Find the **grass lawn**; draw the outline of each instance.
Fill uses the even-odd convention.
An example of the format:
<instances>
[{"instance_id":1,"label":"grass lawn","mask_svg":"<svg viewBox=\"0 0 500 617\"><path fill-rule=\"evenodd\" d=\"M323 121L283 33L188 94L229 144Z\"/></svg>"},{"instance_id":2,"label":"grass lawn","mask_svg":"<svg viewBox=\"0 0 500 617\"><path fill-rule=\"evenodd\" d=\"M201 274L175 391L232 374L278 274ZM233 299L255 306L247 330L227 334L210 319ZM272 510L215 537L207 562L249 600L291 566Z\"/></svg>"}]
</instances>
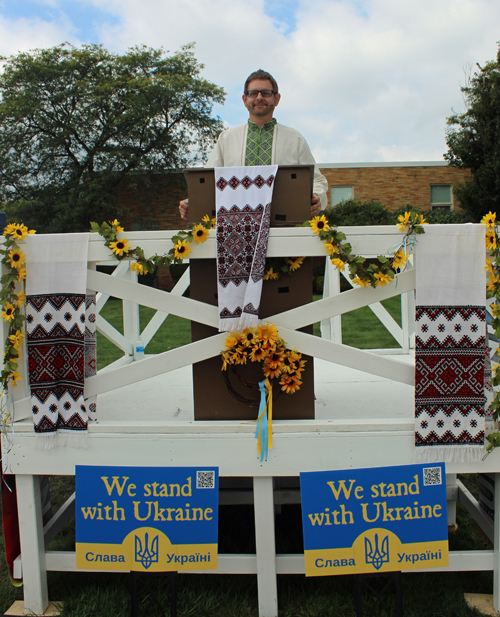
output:
<instances>
[{"instance_id":1,"label":"grass lawn","mask_svg":"<svg viewBox=\"0 0 500 617\"><path fill-rule=\"evenodd\" d=\"M480 614L467 606L463 596L464 592L492 593L493 577L491 572L403 574L404 617L476 617ZM70 617L124 617L130 613L129 575L125 574L49 572L49 599L63 602L63 615ZM256 576L204 575L181 575L179 581L178 617L258 617ZM307 578L297 575L278 576L278 600L280 617L355 617L353 576ZM219 552L251 553L255 551L253 507L249 506L223 506L219 514ZM364 308L343 317L343 340L345 344L371 348L397 346L368 308ZM276 519L276 547L278 553L302 553L302 537L300 505L285 505ZM170 316L146 349L147 353L156 353L178 347L190 340L190 324L187 320ZM458 531L450 536L450 550L477 550L491 547L489 542L459 503L458 505ZM15 588L10 584L5 563L0 559L0 610L6 611L16 599L22 599L22 588ZM55 510L62 504L75 485L73 477L53 477L51 481L52 500ZM74 525L71 521L50 544L50 550L74 550ZM101 368L120 357L121 352L99 335L98 340L98 361ZM116 328L121 329L121 304L111 299L102 313ZM400 321L399 298L383 302L396 320ZM141 307L141 329L155 312ZM369 614L371 596L365 592L365 615ZM168 592L163 592L162 603L168 608ZM389 614L393 614L394 600L389 596ZM376 608L373 615L377 617L387 614ZM466 481L475 482L472 475ZM320 333L318 324L314 333Z\"/></svg>"}]
</instances>

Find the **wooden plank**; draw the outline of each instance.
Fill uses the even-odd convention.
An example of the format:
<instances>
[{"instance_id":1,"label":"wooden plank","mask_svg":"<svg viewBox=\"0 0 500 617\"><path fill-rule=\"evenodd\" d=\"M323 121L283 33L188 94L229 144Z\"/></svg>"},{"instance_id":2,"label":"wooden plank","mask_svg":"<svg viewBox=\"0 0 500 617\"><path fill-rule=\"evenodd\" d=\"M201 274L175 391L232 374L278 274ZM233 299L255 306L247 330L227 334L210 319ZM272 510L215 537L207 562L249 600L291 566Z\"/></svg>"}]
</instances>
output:
<instances>
[{"instance_id":1,"label":"wooden plank","mask_svg":"<svg viewBox=\"0 0 500 617\"><path fill-rule=\"evenodd\" d=\"M128 281L114 279L102 273L88 271L87 283L89 288L99 291L107 290L111 295L133 302L138 301L138 291L141 291L140 304L165 312L170 313L214 327L218 328L219 324L218 308L188 298L176 296L150 287L142 286L138 289L138 285Z\"/></svg>"},{"instance_id":2,"label":"wooden plank","mask_svg":"<svg viewBox=\"0 0 500 617\"><path fill-rule=\"evenodd\" d=\"M313 234L310 228L303 227L299 228L272 228L269 235L268 256L290 256L290 247L293 246L294 256L312 256L325 254L323 243L318 236ZM369 256L386 255L388 251L402 240L403 235L396 226L361 227L339 227L347 236L347 241L351 243L355 254ZM172 246L171 239L178 231L165 231L155 232L127 232L118 236L126 238L132 247L140 246L144 251L147 258L155 254L164 255ZM110 249L106 248L101 237L92 234L89 244L89 261L97 261L113 259ZM213 232L205 243L197 245L192 244L190 258L197 259L215 258L215 234Z\"/></svg>"},{"instance_id":3,"label":"wooden plank","mask_svg":"<svg viewBox=\"0 0 500 617\"><path fill-rule=\"evenodd\" d=\"M500 474L497 467L494 477L495 484L494 491L494 510L496 514L494 521L494 549L493 580L493 603L496 611L500 612L500 516L497 514L500 513ZM487 457L491 458L492 454Z\"/></svg>"},{"instance_id":4,"label":"wooden plank","mask_svg":"<svg viewBox=\"0 0 500 617\"><path fill-rule=\"evenodd\" d=\"M258 597L259 617L278 617L277 583L276 574L276 558L274 524L273 477L254 477L253 482L255 529L256 545Z\"/></svg>"},{"instance_id":5,"label":"wooden plank","mask_svg":"<svg viewBox=\"0 0 500 617\"><path fill-rule=\"evenodd\" d=\"M393 283L384 287L370 288L358 288L349 290L338 295L333 296L274 315L267 319L279 327L284 327L295 329L345 313L379 301L399 295L415 288L415 270L410 270L400 275L397 280L397 284Z\"/></svg>"},{"instance_id":6,"label":"wooden plank","mask_svg":"<svg viewBox=\"0 0 500 617\"><path fill-rule=\"evenodd\" d=\"M42 509L40 489L40 476L26 475L16 475L16 482L20 531L21 551L23 562L23 581L25 608L27 612L37 615L42 615L49 605L48 594L44 540L42 521Z\"/></svg>"},{"instance_id":7,"label":"wooden plank","mask_svg":"<svg viewBox=\"0 0 500 617\"><path fill-rule=\"evenodd\" d=\"M394 360L362 350L322 339L318 337L284 328L275 320L280 329L280 335L287 343L288 347L296 348L299 352L351 368L410 385L415 384L414 369L412 365Z\"/></svg>"},{"instance_id":8,"label":"wooden plank","mask_svg":"<svg viewBox=\"0 0 500 617\"><path fill-rule=\"evenodd\" d=\"M218 354L223 347L227 334L223 333L157 355L145 358L139 362L135 362L124 367L88 378L85 384L85 396L93 396L135 383L209 358Z\"/></svg>"}]
</instances>

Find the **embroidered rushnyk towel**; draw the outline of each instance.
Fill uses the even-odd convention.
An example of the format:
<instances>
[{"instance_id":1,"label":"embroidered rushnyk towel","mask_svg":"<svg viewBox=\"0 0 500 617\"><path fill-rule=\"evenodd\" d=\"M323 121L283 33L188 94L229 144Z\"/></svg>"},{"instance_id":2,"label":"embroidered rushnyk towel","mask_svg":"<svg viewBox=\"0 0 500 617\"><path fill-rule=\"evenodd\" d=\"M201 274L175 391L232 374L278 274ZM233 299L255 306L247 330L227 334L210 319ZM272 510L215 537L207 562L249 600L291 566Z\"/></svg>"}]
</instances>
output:
<instances>
[{"instance_id":1,"label":"embroidered rushnyk towel","mask_svg":"<svg viewBox=\"0 0 500 617\"><path fill-rule=\"evenodd\" d=\"M38 447L50 448L56 445L56 436L65 443L69 440L74 446L85 446L88 417L84 394L84 376L95 373L95 299L86 296L88 234L48 235L29 235L26 247L27 275L26 291L27 297L26 308L28 365L34 426ZM94 316L93 323L86 324L86 312ZM86 347L85 337L87 324L88 342Z\"/></svg>"},{"instance_id":2,"label":"embroidered rushnyk towel","mask_svg":"<svg viewBox=\"0 0 500 617\"><path fill-rule=\"evenodd\" d=\"M263 166L215 168L217 261L219 320L219 331L235 331L257 326L269 231L271 202L277 165Z\"/></svg>"},{"instance_id":3,"label":"embroidered rushnyk towel","mask_svg":"<svg viewBox=\"0 0 500 617\"><path fill-rule=\"evenodd\" d=\"M445 461L480 461L483 454L485 423L484 371L486 347L486 329L485 306L486 294L484 225L462 225L430 225L425 227L425 234L419 236L416 251L416 331L415 429L416 460L424 462Z\"/></svg>"}]
</instances>

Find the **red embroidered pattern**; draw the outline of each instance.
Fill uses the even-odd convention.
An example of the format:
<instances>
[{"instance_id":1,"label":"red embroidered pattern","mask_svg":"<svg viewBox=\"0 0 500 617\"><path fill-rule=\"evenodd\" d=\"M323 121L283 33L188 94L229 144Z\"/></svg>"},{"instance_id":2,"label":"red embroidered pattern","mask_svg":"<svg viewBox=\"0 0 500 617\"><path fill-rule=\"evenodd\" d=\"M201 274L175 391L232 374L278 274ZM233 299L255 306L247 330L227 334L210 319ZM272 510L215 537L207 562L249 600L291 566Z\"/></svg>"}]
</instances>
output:
<instances>
[{"instance_id":1,"label":"red embroidered pattern","mask_svg":"<svg viewBox=\"0 0 500 617\"><path fill-rule=\"evenodd\" d=\"M416 446L465 445L481 445L484 440L484 358L486 342L486 323L484 307L420 307L416 310L416 359L415 370Z\"/></svg>"},{"instance_id":2,"label":"red embroidered pattern","mask_svg":"<svg viewBox=\"0 0 500 617\"><path fill-rule=\"evenodd\" d=\"M39 434L55 433L58 428L81 432L87 429L87 413L84 398L85 350L85 296L76 294L49 294L41 296L28 296L26 308L28 364L34 426L35 432ZM88 364L95 366L95 347L93 353L89 344Z\"/></svg>"}]
</instances>

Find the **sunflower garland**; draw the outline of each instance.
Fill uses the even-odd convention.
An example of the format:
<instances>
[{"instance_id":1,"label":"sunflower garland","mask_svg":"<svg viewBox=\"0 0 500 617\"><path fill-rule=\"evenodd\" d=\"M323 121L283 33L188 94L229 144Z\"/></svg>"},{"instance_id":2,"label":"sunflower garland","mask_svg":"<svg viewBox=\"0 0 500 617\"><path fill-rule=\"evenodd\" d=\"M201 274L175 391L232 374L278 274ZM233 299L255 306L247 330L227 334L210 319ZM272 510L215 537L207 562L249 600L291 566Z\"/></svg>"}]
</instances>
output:
<instances>
[{"instance_id":1,"label":"sunflower garland","mask_svg":"<svg viewBox=\"0 0 500 617\"><path fill-rule=\"evenodd\" d=\"M266 323L253 328L248 328L240 332L232 332L227 338L225 344L225 350L221 352L222 364L222 371L226 372L230 367L236 367L252 362L262 362L263 379L278 379L282 391L288 394L292 394L299 390L302 383L302 374L307 360L302 360L302 355L294 349L290 350L283 339L279 337L278 329L274 324Z\"/></svg>"},{"instance_id":2,"label":"sunflower garland","mask_svg":"<svg viewBox=\"0 0 500 617\"><path fill-rule=\"evenodd\" d=\"M406 232L402 241L392 252L392 256L388 257L381 255L375 260L353 255L351 244L345 241L347 237L335 227L331 227L325 215L317 216L304 224L310 226L314 234L317 234L322 241L326 252L335 268L341 271L349 270L349 277L355 285L363 287L382 287L392 282L397 273L403 272L407 266L409 254L416 241L413 235L425 233L422 226L427 224L422 214L411 211L398 217L400 231Z\"/></svg>"},{"instance_id":3,"label":"sunflower garland","mask_svg":"<svg viewBox=\"0 0 500 617\"><path fill-rule=\"evenodd\" d=\"M21 288L26 277L25 256L15 241L26 239L27 235L36 233L21 224L13 223L6 226L4 233L5 240L0 249L1 260L5 267L6 271L0 278L2 288L0 294L0 303L1 307L0 316L8 325L8 332L5 340L3 368L0 375L0 432L6 439L10 447L11 441L8 436L8 428L12 419L7 407L7 399L9 388L17 387L18 383L22 378L18 369L21 356L24 337L23 325L25 317L22 311L26 300L25 292Z\"/></svg>"},{"instance_id":4,"label":"sunflower garland","mask_svg":"<svg viewBox=\"0 0 500 617\"><path fill-rule=\"evenodd\" d=\"M492 317L491 325L494 331L495 336L500 339L500 241L497 229L496 220L496 213L489 212L481 221L487 229L485 236L486 247L490 255L486 258L487 284L487 298L494 298L494 302L490 306ZM492 411L492 417L495 422L496 431L486 436L488 443L486 450L489 452L495 448L500 446L500 434L497 424L500 414L500 392L496 391L489 407ZM500 365L493 363L492 370L491 386L500 386Z\"/></svg>"},{"instance_id":5,"label":"sunflower garland","mask_svg":"<svg viewBox=\"0 0 500 617\"><path fill-rule=\"evenodd\" d=\"M29 230L25 225L13 223L6 226L4 233L5 240L0 250L2 261L7 271L0 279L2 287L0 294L0 303L1 307L0 316L9 326L4 348L4 360L3 369L0 375L0 386L5 395L10 387L16 387L21 378L18 368L24 337L23 325L25 318L22 312L26 298L24 290L20 288L26 276L25 262L26 258L16 241L25 239L27 235L34 234L35 230ZM2 417L5 412L2 404ZM2 426L6 423L2 421Z\"/></svg>"},{"instance_id":6,"label":"sunflower garland","mask_svg":"<svg viewBox=\"0 0 500 617\"><path fill-rule=\"evenodd\" d=\"M155 271L157 267L164 265L169 266L173 263L179 264L187 257L191 251L190 243L194 242L198 244L206 241L209 235L209 230L215 228L215 219L210 219L207 215L203 218L203 222L196 225L191 229L180 231L171 239L174 245L166 254L160 256L156 254L148 259L145 258L143 249L138 246L132 249L126 238L117 238L118 234L125 231L117 220L104 222L100 225L94 222L91 223L91 231L98 233L105 239L105 246L109 247L118 260L134 257L136 261L130 264L130 269L140 275Z\"/></svg>"}]
</instances>

